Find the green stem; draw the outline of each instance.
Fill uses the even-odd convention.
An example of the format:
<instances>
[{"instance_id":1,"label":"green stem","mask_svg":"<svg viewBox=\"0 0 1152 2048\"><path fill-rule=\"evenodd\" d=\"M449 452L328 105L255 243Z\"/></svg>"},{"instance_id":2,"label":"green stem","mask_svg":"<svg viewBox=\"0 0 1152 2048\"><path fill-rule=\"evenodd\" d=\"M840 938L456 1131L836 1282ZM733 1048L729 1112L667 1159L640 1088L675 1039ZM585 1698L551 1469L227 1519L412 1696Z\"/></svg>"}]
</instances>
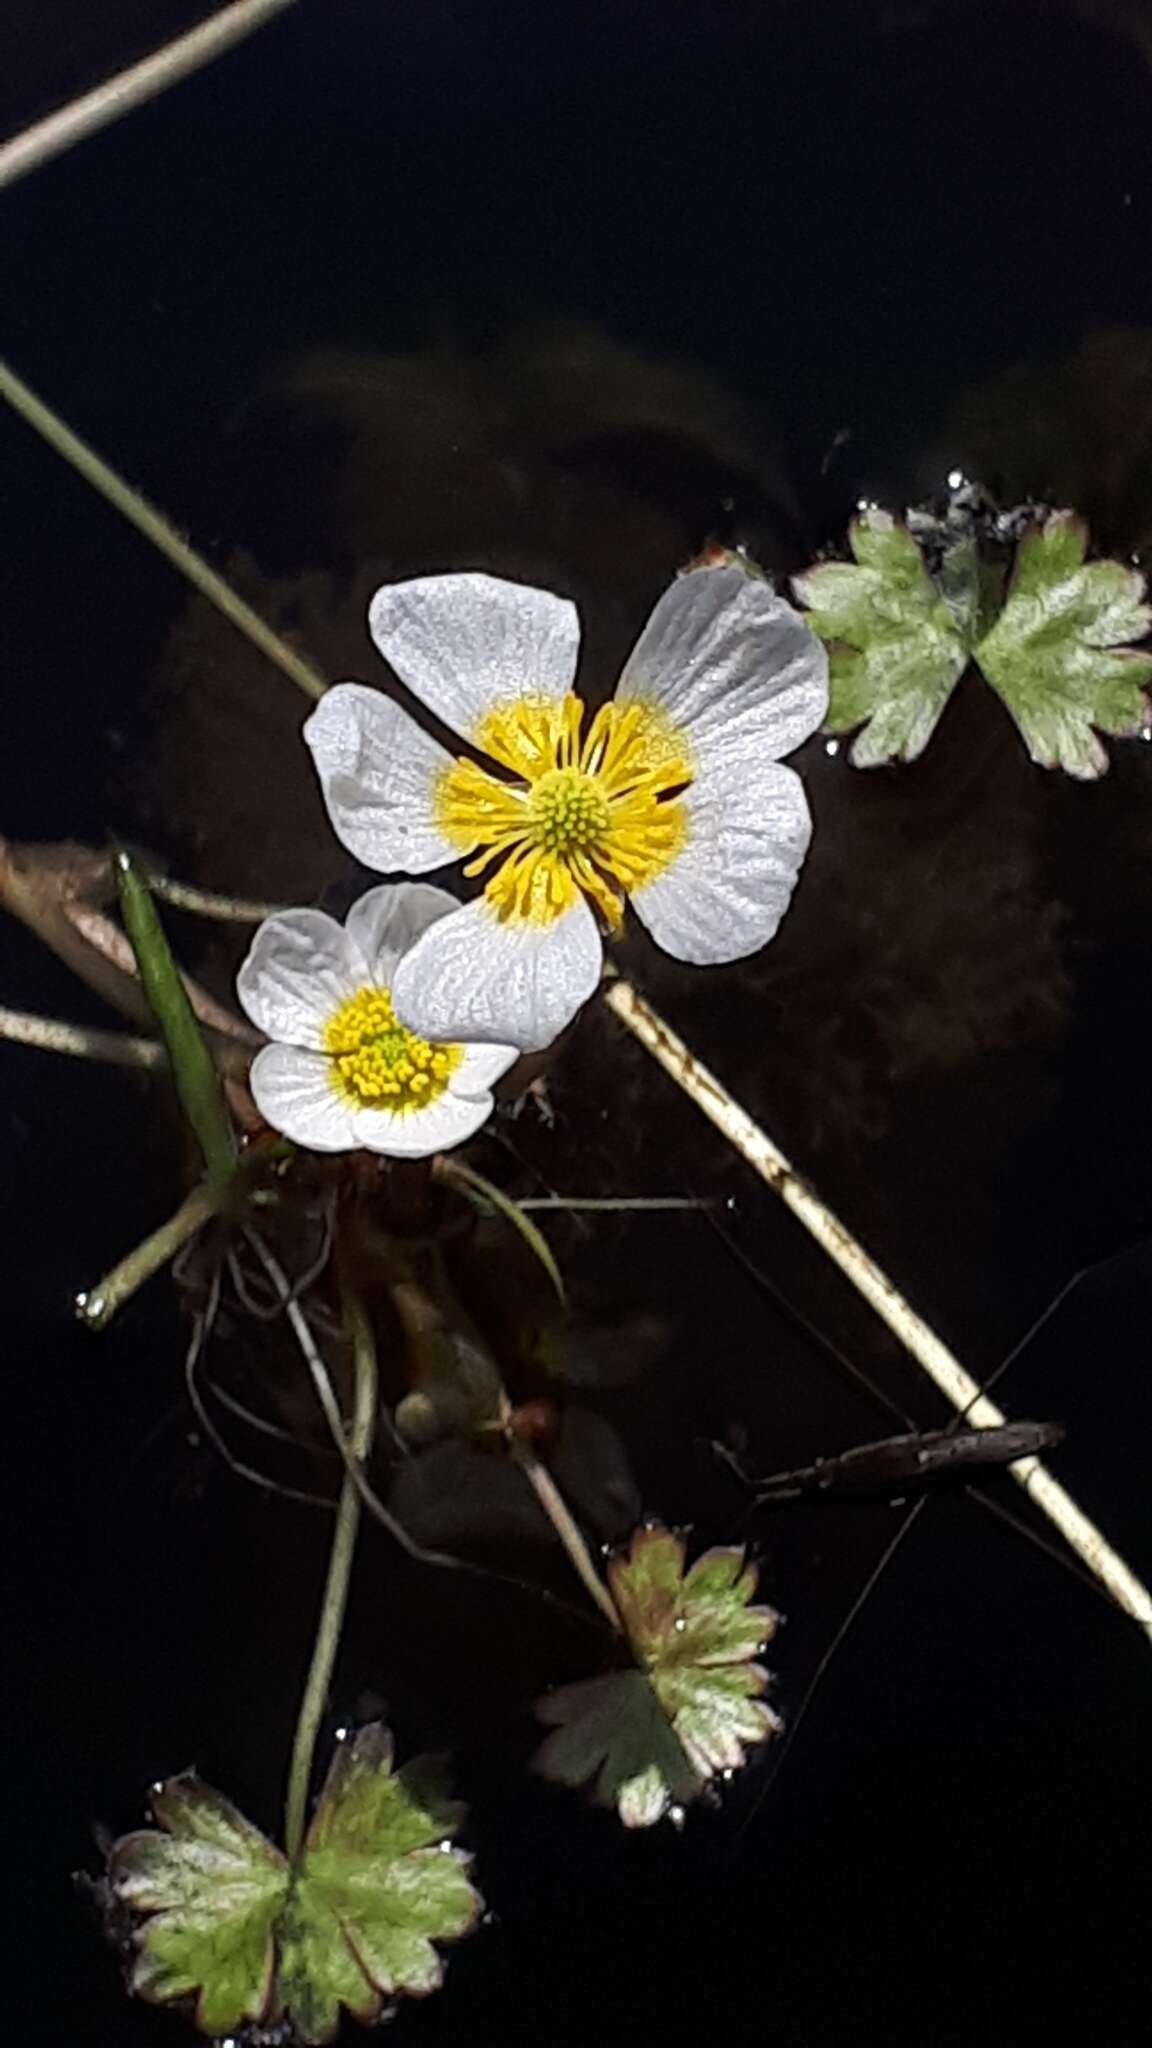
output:
<instances>
[{"instance_id":1,"label":"green stem","mask_svg":"<svg viewBox=\"0 0 1152 2048\"><path fill-rule=\"evenodd\" d=\"M546 1271L561 1303L566 1302L566 1291L558 1265L544 1235L525 1213L521 1203L509 1196L494 1183L459 1159L442 1154L435 1163L437 1177L481 1197L509 1221L524 1240Z\"/></svg>"},{"instance_id":2,"label":"green stem","mask_svg":"<svg viewBox=\"0 0 1152 2048\"><path fill-rule=\"evenodd\" d=\"M312 700L319 700L328 686L323 675L269 626L184 539L172 524L108 465L5 364L0 361L0 393L40 436L165 556L178 571Z\"/></svg>"},{"instance_id":3,"label":"green stem","mask_svg":"<svg viewBox=\"0 0 1152 2048\"><path fill-rule=\"evenodd\" d=\"M94 1331L104 1329L121 1306L180 1250L222 1206L234 1183L200 1183L165 1223L138 1245L94 1287L75 1296L75 1309L81 1320Z\"/></svg>"},{"instance_id":4,"label":"green stem","mask_svg":"<svg viewBox=\"0 0 1152 2048\"><path fill-rule=\"evenodd\" d=\"M290 1861L296 1864L304 1843L309 1788L318 1733L327 1702L334 1663L342 1631L361 1508L358 1485L349 1470L343 1482L318 1625L294 1740L285 1811L285 1848ZM360 1301L350 1293L345 1299L346 1315L353 1346L354 1408L348 1449L357 1469L365 1463L371 1446L378 1401L376 1352L371 1326Z\"/></svg>"}]
</instances>

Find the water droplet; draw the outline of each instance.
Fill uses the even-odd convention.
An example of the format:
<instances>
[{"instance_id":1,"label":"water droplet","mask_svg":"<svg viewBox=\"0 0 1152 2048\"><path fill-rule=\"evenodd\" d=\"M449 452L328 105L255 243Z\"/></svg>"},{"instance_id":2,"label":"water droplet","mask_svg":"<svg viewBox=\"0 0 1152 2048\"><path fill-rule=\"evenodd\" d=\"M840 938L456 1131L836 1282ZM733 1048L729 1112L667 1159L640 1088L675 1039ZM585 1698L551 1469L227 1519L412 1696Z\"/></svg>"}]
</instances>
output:
<instances>
[{"instance_id":1,"label":"water droplet","mask_svg":"<svg viewBox=\"0 0 1152 2048\"><path fill-rule=\"evenodd\" d=\"M348 1740L351 1732L350 1728L346 1725L340 1725L334 1732L334 1740L338 1743L343 1743Z\"/></svg>"},{"instance_id":2,"label":"water droplet","mask_svg":"<svg viewBox=\"0 0 1152 2048\"><path fill-rule=\"evenodd\" d=\"M836 738L832 738L825 741L825 753L830 757L835 757L840 752L840 741Z\"/></svg>"},{"instance_id":3,"label":"water droplet","mask_svg":"<svg viewBox=\"0 0 1152 2048\"><path fill-rule=\"evenodd\" d=\"M667 1817L672 1826L678 1831L683 1831L686 1816L684 1807L679 1805L671 1805L668 1810Z\"/></svg>"},{"instance_id":4,"label":"water droplet","mask_svg":"<svg viewBox=\"0 0 1152 2048\"><path fill-rule=\"evenodd\" d=\"M727 1767L721 1771L722 1780L726 1783L731 1782L735 1776L736 1772L734 1767Z\"/></svg>"}]
</instances>

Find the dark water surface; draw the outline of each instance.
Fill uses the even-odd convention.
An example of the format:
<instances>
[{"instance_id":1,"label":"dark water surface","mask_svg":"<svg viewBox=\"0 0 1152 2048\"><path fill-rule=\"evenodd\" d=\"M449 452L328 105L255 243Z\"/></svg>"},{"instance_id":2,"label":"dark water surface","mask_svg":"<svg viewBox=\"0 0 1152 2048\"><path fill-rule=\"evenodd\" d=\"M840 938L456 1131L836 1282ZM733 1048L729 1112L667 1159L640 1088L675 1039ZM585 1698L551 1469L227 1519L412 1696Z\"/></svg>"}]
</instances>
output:
<instances>
[{"instance_id":1,"label":"dark water surface","mask_svg":"<svg viewBox=\"0 0 1152 2048\"><path fill-rule=\"evenodd\" d=\"M1121 552L1152 536L1152 29L1141 6L761 2L544 9L443 0L419 9L313 0L217 67L3 197L4 354L333 675L375 675L362 613L376 582L430 568L485 567L568 591L582 604L589 690L604 692L663 583L709 537L743 541L781 574L839 535L858 495L904 504L968 463L1009 493L1075 501ZM1149 1644L1092 1592L962 1495L932 1499L839 1652L779 1771L769 1755L685 1830L636 1839L525 1775L533 1692L586 1666L586 1643L525 1600L414 1571L366 1532L333 1718L382 1696L405 1746L453 1747L493 1921L454 1956L444 1994L398 2021L411 2041L487 2045L671 2039L1015 2048L1048 2032L1118 2045L1145 2038L1132 2005L1146 1980ZM817 831L793 912L761 960L697 975L628 937L625 965L785 1146L974 1372L989 1372L1078 1269L1095 1267L999 1383L1005 1407L1067 1424L1054 1468L1142 1574L1152 1571L1148 1513L1152 747L1118 745L1105 783L1074 788L1032 769L990 694L965 683L919 765L863 776L817 739L800 755ZM77 2045L179 2041L180 2023L129 2005L67 1876L92 1857L91 1825L134 1825L149 1781L193 1761L272 1829L324 1563L321 1518L243 1487L193 1437L181 1394L182 1323L160 1284L97 1340L70 1320L69 1299L176 1203L181 1163L166 1112L141 1083L2 1046L10 1600L9 1855L25 1917L8 1968L36 2002L23 2038ZM726 1240L697 1215L556 1227L585 1329L644 1312L666 1336L647 1371L584 1397L619 1433L644 1508L717 1541L742 1533L742 1504L705 1445L735 1431L770 1471L944 1414L936 1398L798 1230L633 1045L590 1014L552 1072L553 1125L521 1117L478 1155L491 1170L586 1193L685 1191L719 1200ZM300 699L13 418L0 420L6 832L17 838L135 836L202 881L301 901L347 879L300 758ZM773 1657L788 1719L901 1520L895 1508L780 1509L753 1526L767 1594L789 1617ZM198 11L109 4L98 33L76 4L12 7L0 33L6 125L13 128ZM102 1023L101 1010L15 927L3 930L2 1002ZM882 1399L851 1384L827 1345L872 1376Z\"/></svg>"}]
</instances>

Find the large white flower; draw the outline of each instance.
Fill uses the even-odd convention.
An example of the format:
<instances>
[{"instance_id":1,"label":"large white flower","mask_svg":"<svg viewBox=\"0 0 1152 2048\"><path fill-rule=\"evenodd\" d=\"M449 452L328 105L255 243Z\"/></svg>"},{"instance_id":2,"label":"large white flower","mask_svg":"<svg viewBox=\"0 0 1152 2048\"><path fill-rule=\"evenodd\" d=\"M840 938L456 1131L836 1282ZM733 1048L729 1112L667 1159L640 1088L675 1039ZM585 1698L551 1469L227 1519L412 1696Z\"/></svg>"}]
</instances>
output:
<instances>
[{"instance_id":1,"label":"large white flower","mask_svg":"<svg viewBox=\"0 0 1152 2048\"><path fill-rule=\"evenodd\" d=\"M336 834L360 861L381 872L423 872L464 856L468 874L488 873L483 896L432 927L397 968L393 989L398 1014L414 1031L538 1049L551 1042L598 985L603 954L595 910L610 929L619 924L626 895L657 942L678 960L710 965L746 956L772 938L787 905L810 838L810 816L799 777L778 761L818 727L828 703L826 651L798 612L766 582L731 560L682 575L659 600L624 669L614 698L584 725L585 706L572 690L580 641L575 606L552 594L476 573L434 576L383 587L372 600L368 621L376 646L425 706L497 765L497 772L451 756L387 696L354 682L330 689L304 727Z\"/></svg>"},{"instance_id":2,"label":"large white flower","mask_svg":"<svg viewBox=\"0 0 1152 2048\"><path fill-rule=\"evenodd\" d=\"M273 1042L260 1050L251 1065L250 1087L259 1110L273 1128L312 1150L334 1152L362 1148L395 1157L419 1158L457 1146L482 1125L493 1109L492 1087L518 1057L509 1044L431 1043L398 1023L390 996L398 966L421 937L460 908L457 898L431 885L404 882L376 887L357 900L343 925L319 910L297 908L264 920L237 977L238 998L250 1018Z\"/></svg>"}]
</instances>

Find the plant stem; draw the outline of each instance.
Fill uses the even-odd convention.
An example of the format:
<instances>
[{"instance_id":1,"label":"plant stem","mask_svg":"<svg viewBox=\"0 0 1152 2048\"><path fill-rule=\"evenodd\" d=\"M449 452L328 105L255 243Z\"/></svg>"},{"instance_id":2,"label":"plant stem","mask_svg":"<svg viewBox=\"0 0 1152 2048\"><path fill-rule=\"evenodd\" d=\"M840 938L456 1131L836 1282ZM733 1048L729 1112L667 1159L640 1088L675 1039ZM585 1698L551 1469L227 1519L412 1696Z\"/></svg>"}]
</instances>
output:
<instances>
[{"instance_id":1,"label":"plant stem","mask_svg":"<svg viewBox=\"0 0 1152 2048\"><path fill-rule=\"evenodd\" d=\"M587 1197L556 1194L546 1196L517 1198L520 1211L537 1211L548 1210L570 1212L661 1212L705 1210L715 1205L704 1198L673 1196L635 1197Z\"/></svg>"},{"instance_id":2,"label":"plant stem","mask_svg":"<svg viewBox=\"0 0 1152 2048\"><path fill-rule=\"evenodd\" d=\"M0 1006L0 1038L39 1049L100 1061L151 1070L166 1067L168 1057L159 1042L116 1032L105 1032Z\"/></svg>"},{"instance_id":3,"label":"plant stem","mask_svg":"<svg viewBox=\"0 0 1152 2048\"><path fill-rule=\"evenodd\" d=\"M359 1490L349 1471L343 1480L325 1587L312 1655L295 1734L286 1801L285 1846L290 1862L297 1863L304 1843L308 1796L317 1737L325 1709L345 1614L350 1576L361 1512ZM354 1404L348 1451L357 1468L365 1463L371 1446L377 1407L377 1366L373 1331L359 1299L349 1292L345 1296L345 1311L353 1348Z\"/></svg>"},{"instance_id":4,"label":"plant stem","mask_svg":"<svg viewBox=\"0 0 1152 2048\"><path fill-rule=\"evenodd\" d=\"M530 1447L513 1439L509 1446L511 1459L521 1468L537 1496L539 1502L583 1585L616 1633L621 1633L621 1621L607 1587L596 1570L582 1534L548 1469Z\"/></svg>"},{"instance_id":5,"label":"plant stem","mask_svg":"<svg viewBox=\"0 0 1152 2048\"><path fill-rule=\"evenodd\" d=\"M54 112L0 146L0 189L13 183L220 56L288 6L295 0L235 0L188 32Z\"/></svg>"},{"instance_id":6,"label":"plant stem","mask_svg":"<svg viewBox=\"0 0 1152 2048\"><path fill-rule=\"evenodd\" d=\"M603 991L603 1001L785 1204L973 1428L1002 1427L1007 1418L818 1195L797 1174L788 1158L628 982L613 978ZM1152 1638L1152 1595L1038 1458L1024 1457L1006 1468L1120 1607Z\"/></svg>"},{"instance_id":7,"label":"plant stem","mask_svg":"<svg viewBox=\"0 0 1152 2048\"><path fill-rule=\"evenodd\" d=\"M464 1162L448 1155L438 1155L436 1162L437 1176L479 1196L505 1218L522 1237L545 1270L561 1303L566 1301L564 1282L552 1251L541 1231L525 1214L523 1205Z\"/></svg>"},{"instance_id":8,"label":"plant stem","mask_svg":"<svg viewBox=\"0 0 1152 2048\"><path fill-rule=\"evenodd\" d=\"M287 906L224 895L154 872L144 861L143 866L149 889L153 895L177 908L209 920L242 924L258 924L283 911Z\"/></svg>"},{"instance_id":9,"label":"plant stem","mask_svg":"<svg viewBox=\"0 0 1152 2048\"><path fill-rule=\"evenodd\" d=\"M233 1184L229 1183L200 1183L167 1221L128 1254L93 1288L75 1296L75 1309L80 1318L91 1330L103 1330L123 1304L185 1245L223 1205Z\"/></svg>"},{"instance_id":10,"label":"plant stem","mask_svg":"<svg viewBox=\"0 0 1152 2048\"><path fill-rule=\"evenodd\" d=\"M173 566L310 698L319 699L327 688L324 676L272 629L184 539L170 522L107 464L6 365L0 361L0 394L54 449L168 559Z\"/></svg>"}]
</instances>

